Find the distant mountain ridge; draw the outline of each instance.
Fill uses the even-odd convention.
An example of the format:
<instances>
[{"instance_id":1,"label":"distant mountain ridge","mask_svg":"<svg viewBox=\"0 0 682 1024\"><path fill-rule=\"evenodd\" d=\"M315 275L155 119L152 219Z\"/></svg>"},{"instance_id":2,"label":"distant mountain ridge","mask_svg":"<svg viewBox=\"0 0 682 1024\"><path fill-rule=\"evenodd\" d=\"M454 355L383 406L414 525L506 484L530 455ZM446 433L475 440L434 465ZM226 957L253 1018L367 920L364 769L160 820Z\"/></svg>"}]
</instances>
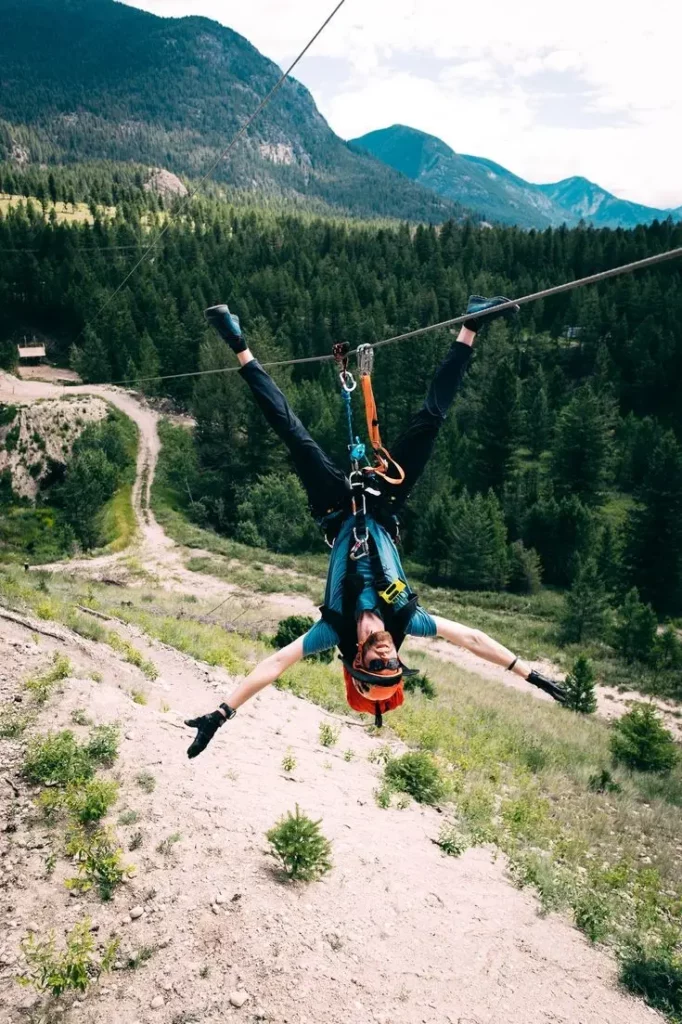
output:
<instances>
[{"instance_id":1,"label":"distant mountain ridge","mask_svg":"<svg viewBox=\"0 0 682 1024\"><path fill-rule=\"evenodd\" d=\"M598 227L629 228L658 219L682 219L682 207L675 210L661 210L619 199L585 178L572 177L553 184L539 185L528 182L491 160L457 153L440 139L404 125L395 125L351 140L352 147L371 154L408 177L446 198L477 210L488 220L528 227L542 228L566 223L571 227L583 220Z\"/></svg>"},{"instance_id":2,"label":"distant mountain ridge","mask_svg":"<svg viewBox=\"0 0 682 1024\"><path fill-rule=\"evenodd\" d=\"M0 0L0 158L20 163L81 162L96 160L133 161L196 177L205 172L281 75L281 70L239 34L204 17L162 18L112 0ZM306 87L290 77L227 159L220 162L214 177L235 186L268 195L291 196L367 217L383 216L440 222L452 217L461 219L468 211L400 175L364 152L354 151L330 129Z\"/></svg>"}]
</instances>

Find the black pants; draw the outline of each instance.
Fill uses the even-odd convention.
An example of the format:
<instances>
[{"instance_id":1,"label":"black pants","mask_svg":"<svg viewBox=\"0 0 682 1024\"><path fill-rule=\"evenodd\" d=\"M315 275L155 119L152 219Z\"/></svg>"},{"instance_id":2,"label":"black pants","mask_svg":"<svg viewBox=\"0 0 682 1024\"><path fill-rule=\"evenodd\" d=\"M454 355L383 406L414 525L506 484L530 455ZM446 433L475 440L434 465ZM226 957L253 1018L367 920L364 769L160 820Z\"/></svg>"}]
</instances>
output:
<instances>
[{"instance_id":1,"label":"black pants","mask_svg":"<svg viewBox=\"0 0 682 1024\"><path fill-rule=\"evenodd\" d=\"M313 439L290 407L284 395L258 361L254 360L243 367L240 371L269 424L288 448L298 475L307 494L312 513L317 519L348 504L350 491L348 478ZM389 449L393 458L405 471L405 482L398 488L391 510L396 510L403 505L426 466L440 429L452 404L471 357L471 347L455 341L434 375L426 400L403 433Z\"/></svg>"}]
</instances>

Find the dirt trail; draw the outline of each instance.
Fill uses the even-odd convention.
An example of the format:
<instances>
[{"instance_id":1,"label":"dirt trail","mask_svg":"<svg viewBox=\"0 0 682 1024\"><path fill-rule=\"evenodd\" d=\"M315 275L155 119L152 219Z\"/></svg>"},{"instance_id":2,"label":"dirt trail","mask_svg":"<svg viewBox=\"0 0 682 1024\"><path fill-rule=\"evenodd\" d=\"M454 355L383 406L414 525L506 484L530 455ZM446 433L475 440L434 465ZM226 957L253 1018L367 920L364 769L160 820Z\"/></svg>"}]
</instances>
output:
<instances>
[{"instance_id":1,"label":"dirt trail","mask_svg":"<svg viewBox=\"0 0 682 1024\"><path fill-rule=\"evenodd\" d=\"M484 849L468 850L459 860L444 856L433 842L443 820L435 810L413 805L403 810L379 810L372 797L380 772L365 756L379 743L355 725L343 724L336 747L320 748L316 736L325 712L282 691L266 692L222 729L207 752L192 763L184 754L191 735L181 724L184 717L210 707L228 683L226 675L130 630L124 632L160 670L153 685L109 649L74 636L33 642L30 629L4 622L0 642L0 697L11 699L25 676L44 667L55 650L70 657L75 671L43 713L42 729L72 727L71 712L81 707L98 722L119 721L123 738L115 773L122 785L113 821L124 807L140 813L137 823L115 826L125 850L136 832L141 845L125 859L137 867L136 876L103 905L93 893L73 899L62 884L74 867L60 856L52 878L45 875L45 859L56 839L31 806L30 794L18 773L21 741L0 743L0 768L16 789L0 787L0 810L7 823L0 833L0 893L6 893L0 948L0 1000L3 1024L23 1024L39 1017L36 996L16 985L20 939L29 927L55 926L58 935L88 914L102 943L114 932L121 938L120 962L145 947L154 950L150 960L134 971L114 971L68 1012L67 1019L80 1024L178 1024L182 1022L268 1021L281 1024L646 1024L659 1016L617 989L615 963L557 916L541 917L533 894L510 886L502 860ZM323 822L323 830L333 844L334 871L308 887L281 883L265 853L264 832L296 803ZM154 793L144 793L135 780L143 769L156 777ZM289 747L299 763L290 775L283 772L280 761ZM136 705L126 692L133 687L147 691L148 705ZM160 842L178 834L170 854L158 851ZM103 676L98 684L87 677L94 668ZM128 911L139 906L143 915L132 921ZM341 753L349 748L355 755L348 763Z\"/></svg>"}]
</instances>

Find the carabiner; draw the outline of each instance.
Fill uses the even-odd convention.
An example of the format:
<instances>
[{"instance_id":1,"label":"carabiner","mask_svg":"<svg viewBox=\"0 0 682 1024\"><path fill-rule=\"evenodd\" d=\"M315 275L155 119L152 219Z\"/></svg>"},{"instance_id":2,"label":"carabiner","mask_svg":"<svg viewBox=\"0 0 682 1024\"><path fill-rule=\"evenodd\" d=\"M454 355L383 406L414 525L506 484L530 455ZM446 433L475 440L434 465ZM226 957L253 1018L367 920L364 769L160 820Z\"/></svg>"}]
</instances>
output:
<instances>
[{"instance_id":1,"label":"carabiner","mask_svg":"<svg viewBox=\"0 0 682 1024\"><path fill-rule=\"evenodd\" d=\"M345 369L340 372L340 379L341 385L344 391L349 394L356 390L357 384L351 372Z\"/></svg>"}]
</instances>

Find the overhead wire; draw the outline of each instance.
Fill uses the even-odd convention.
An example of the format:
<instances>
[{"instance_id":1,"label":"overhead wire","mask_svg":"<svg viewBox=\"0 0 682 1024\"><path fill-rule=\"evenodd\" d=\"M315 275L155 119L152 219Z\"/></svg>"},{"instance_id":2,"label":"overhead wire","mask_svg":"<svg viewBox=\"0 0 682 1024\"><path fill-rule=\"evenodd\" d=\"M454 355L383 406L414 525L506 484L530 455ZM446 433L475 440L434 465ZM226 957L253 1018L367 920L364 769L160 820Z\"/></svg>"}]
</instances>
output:
<instances>
[{"instance_id":1,"label":"overhead wire","mask_svg":"<svg viewBox=\"0 0 682 1024\"><path fill-rule=\"evenodd\" d=\"M548 288L494 306L496 313L528 304L625 274L673 260L682 256L682 246L681 247L614 268ZM466 313L457 317L406 332L372 343L372 348L378 348L440 330L448 329L489 315L490 311L485 309L475 313ZM160 376L139 378L109 382L111 386L118 386L236 372L240 369L239 365ZM261 364L266 369L331 361L335 358L332 353L272 361ZM357 348L348 352L348 356L357 354Z\"/></svg>"},{"instance_id":2,"label":"overhead wire","mask_svg":"<svg viewBox=\"0 0 682 1024\"><path fill-rule=\"evenodd\" d=\"M247 119L234 135L228 144L220 153L200 180L182 201L187 204L191 203L218 166L228 155L245 134L261 112L271 101L283 86L289 76L347 1L340 0L304 47ZM116 288L108 297L94 316L83 327L74 343L78 341L88 327L95 323L123 288L170 228L171 222L170 217L164 226L152 243L145 251Z\"/></svg>"}]
</instances>

